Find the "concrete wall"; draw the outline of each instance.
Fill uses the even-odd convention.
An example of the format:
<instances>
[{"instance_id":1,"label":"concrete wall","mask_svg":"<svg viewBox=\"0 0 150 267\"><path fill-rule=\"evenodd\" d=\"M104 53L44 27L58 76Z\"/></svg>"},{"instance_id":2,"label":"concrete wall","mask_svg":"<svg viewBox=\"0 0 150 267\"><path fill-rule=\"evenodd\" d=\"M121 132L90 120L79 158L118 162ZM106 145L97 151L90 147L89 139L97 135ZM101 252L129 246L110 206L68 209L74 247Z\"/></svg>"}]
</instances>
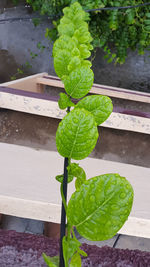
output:
<instances>
[{"instance_id":1,"label":"concrete wall","mask_svg":"<svg viewBox=\"0 0 150 267\"><path fill-rule=\"evenodd\" d=\"M10 23L0 24L0 81L2 82L10 79L10 77L16 73L17 66L20 66L28 61L32 65L31 69L24 71L30 73L36 73L45 71L51 73L49 74L54 74L53 61L51 56L52 46L44 37L46 27L50 27L51 23L48 21L44 21L39 27L34 27L32 21L25 21L21 22L16 22ZM109 64L104 60L103 56L103 52L99 49L97 53L96 57L93 63L93 67L95 75L95 82L103 84L133 89L134 90L150 91L150 60L148 52L143 56L138 56L136 52L129 52L127 60L125 64L120 66L120 65ZM0 15L0 19L12 17L19 17L30 16L25 8L20 7L15 10L10 9L10 10ZM40 42L48 48L41 53L37 47L37 42ZM30 52L39 54L39 56L34 59L31 59ZM6 0L1 0L1 7L3 1L3 6L9 5L10 1Z\"/></svg>"}]
</instances>

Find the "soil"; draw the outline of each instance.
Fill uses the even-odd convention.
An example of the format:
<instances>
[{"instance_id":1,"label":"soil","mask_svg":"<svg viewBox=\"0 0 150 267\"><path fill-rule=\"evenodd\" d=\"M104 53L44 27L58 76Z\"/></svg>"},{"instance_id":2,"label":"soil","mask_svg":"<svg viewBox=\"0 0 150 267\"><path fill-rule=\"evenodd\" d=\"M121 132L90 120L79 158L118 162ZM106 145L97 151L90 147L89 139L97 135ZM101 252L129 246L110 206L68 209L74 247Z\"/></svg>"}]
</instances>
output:
<instances>
[{"instance_id":1,"label":"soil","mask_svg":"<svg viewBox=\"0 0 150 267\"><path fill-rule=\"evenodd\" d=\"M51 239L43 236L34 235L32 234L18 233L14 231L8 231L0 230L0 266L3 267L39 267L47 267L42 257L43 252L52 257L58 255L59 247L59 240L55 239ZM127 250L113 248L105 246L101 248L94 246L83 244L82 249L87 252L88 256L82 260L82 267L139 267L146 267L150 266L150 252L144 252L137 250Z\"/></svg>"}]
</instances>

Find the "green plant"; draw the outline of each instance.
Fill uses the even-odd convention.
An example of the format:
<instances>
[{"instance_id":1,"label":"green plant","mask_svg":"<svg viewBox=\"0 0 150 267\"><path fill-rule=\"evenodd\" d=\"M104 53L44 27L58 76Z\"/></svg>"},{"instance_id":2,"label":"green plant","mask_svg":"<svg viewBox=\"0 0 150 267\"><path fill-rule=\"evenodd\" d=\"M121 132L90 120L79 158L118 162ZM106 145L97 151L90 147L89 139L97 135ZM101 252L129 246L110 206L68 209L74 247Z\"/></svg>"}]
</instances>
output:
<instances>
[{"instance_id":1,"label":"green plant","mask_svg":"<svg viewBox=\"0 0 150 267\"><path fill-rule=\"evenodd\" d=\"M66 93L61 93L58 104L61 109L67 109L67 114L59 124L56 134L56 143L57 149L60 155L68 159L68 166L64 174L55 177L61 184L61 194L67 217L66 234L63 238L62 242L65 267L69 267L81 266L81 256L87 256L85 252L80 249L81 244L76 238L74 231L75 226L77 231L84 237L90 240L105 240L113 237L123 225L130 213L133 200L133 189L129 182L118 174L113 173L100 175L87 180L85 172L77 163L71 161L72 159L77 160L81 160L88 156L95 147L98 137L98 131L97 126L104 122L112 112L113 107L110 97L99 95L86 96L92 87L94 76L91 66L91 62L86 59L90 57L93 48L91 44L92 38L89 32L87 23L89 16L78 3L75 3L63 10L64 14L58 27L59 37L54 44L53 49L54 65L56 73L63 81ZM67 206L63 190L63 184L68 175L68 184L75 178L75 184L76 190L71 197ZM55 267L59 265L59 257L50 258L44 254L43 256L48 266ZM76 105L72 102L72 98L78 99L82 98Z\"/></svg>"},{"instance_id":2,"label":"green plant","mask_svg":"<svg viewBox=\"0 0 150 267\"><path fill-rule=\"evenodd\" d=\"M150 43L150 6L140 6L142 7L127 9L109 10L105 10L94 12L90 12L89 29L93 38L93 46L102 48L105 53L105 57L109 63L113 61L120 64L124 63L127 56L127 51L129 47L132 51L137 49L140 55L144 54L145 49L149 49ZM69 4L76 2L76 0L52 0L26 0L33 8L35 10L40 10L41 14L47 14L52 18L60 18L62 14L62 9ZM82 0L78 1L81 4L84 10L87 10L95 8L108 7L133 6L138 4L142 4L148 2L145 0L119 0L121 1L115 0L87 0L89 1ZM47 29L47 36L54 40L58 38L56 22L53 29Z\"/></svg>"}]
</instances>

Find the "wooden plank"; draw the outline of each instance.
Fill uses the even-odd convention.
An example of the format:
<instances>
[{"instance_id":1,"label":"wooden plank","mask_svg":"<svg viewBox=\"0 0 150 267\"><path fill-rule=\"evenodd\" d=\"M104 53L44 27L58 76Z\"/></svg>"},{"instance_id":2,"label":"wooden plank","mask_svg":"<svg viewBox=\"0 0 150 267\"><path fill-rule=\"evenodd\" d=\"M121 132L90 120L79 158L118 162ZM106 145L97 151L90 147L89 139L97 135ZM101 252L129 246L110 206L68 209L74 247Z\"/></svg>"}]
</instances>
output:
<instances>
[{"instance_id":1,"label":"wooden plank","mask_svg":"<svg viewBox=\"0 0 150 267\"><path fill-rule=\"evenodd\" d=\"M55 180L55 176L62 173L63 167L63 159L57 152L38 150L20 146L2 143L0 143L0 160L1 164L0 189L0 213L22 217L36 219L58 223L60 222L60 217L61 203L59 183ZM79 162L86 172L88 178L105 173L118 173L128 179L134 188L134 202L131 214L127 222L119 232L123 234L132 235L150 238L150 208L149 210L150 196L149 192L150 190L150 169L121 163L91 158L87 158ZM68 200L75 189L73 182L69 184L68 193Z\"/></svg>"},{"instance_id":2,"label":"wooden plank","mask_svg":"<svg viewBox=\"0 0 150 267\"><path fill-rule=\"evenodd\" d=\"M15 89L23 90L31 92L43 93L44 92L44 88L43 84L38 84L37 82L37 78L43 77L43 76L48 74L46 73L41 73L39 74L33 75L20 79L8 82L1 84L1 86L14 88Z\"/></svg>"},{"instance_id":3,"label":"wooden plank","mask_svg":"<svg viewBox=\"0 0 150 267\"><path fill-rule=\"evenodd\" d=\"M126 99L134 101L144 102L146 103L150 103L150 95L149 93L141 92L114 87L106 86L105 85L93 84L93 86L91 90L90 89L90 93L95 94L100 94L118 98ZM37 82L43 84L51 86L55 86L59 88L64 88L64 85L58 77L52 76L48 75L50 76L44 76L40 78L37 79Z\"/></svg>"},{"instance_id":4,"label":"wooden plank","mask_svg":"<svg viewBox=\"0 0 150 267\"><path fill-rule=\"evenodd\" d=\"M131 236L135 236L139 237L150 238L150 220L148 220L140 218L132 217L130 216L123 227L122 227L118 233Z\"/></svg>"},{"instance_id":5,"label":"wooden plank","mask_svg":"<svg viewBox=\"0 0 150 267\"><path fill-rule=\"evenodd\" d=\"M10 89L10 92L0 88L0 107L18 111L25 112L38 115L61 119L66 115L66 111L59 110L58 103L55 101L50 100L51 98L43 94L33 94L25 92L22 91L22 94L17 91L18 90L14 91ZM105 122L100 126L111 128L122 130L126 130L130 131L139 132L147 134L150 134L150 118L136 116L118 113L113 112L106 122Z\"/></svg>"},{"instance_id":6,"label":"wooden plank","mask_svg":"<svg viewBox=\"0 0 150 267\"><path fill-rule=\"evenodd\" d=\"M47 73L41 73L39 74L33 75L25 78L1 84L1 86L10 87L16 89L24 90L28 91L37 92L43 92L43 88L45 88L41 85L46 85L53 86L59 88L64 88L64 85L59 78L55 76L47 75ZM94 94L98 94L107 95L107 96L119 98L148 103L150 103L150 95L149 93L141 92L114 87L104 85L94 84L93 85L93 86L90 92L90 93Z\"/></svg>"}]
</instances>

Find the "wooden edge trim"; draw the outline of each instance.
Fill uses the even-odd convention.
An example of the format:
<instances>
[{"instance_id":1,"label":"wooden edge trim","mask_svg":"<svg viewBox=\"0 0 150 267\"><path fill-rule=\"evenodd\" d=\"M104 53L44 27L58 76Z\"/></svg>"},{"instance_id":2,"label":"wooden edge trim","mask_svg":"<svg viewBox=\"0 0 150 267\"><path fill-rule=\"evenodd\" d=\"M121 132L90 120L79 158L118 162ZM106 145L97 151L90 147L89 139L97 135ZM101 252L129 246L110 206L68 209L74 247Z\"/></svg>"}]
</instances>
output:
<instances>
[{"instance_id":1,"label":"wooden edge trim","mask_svg":"<svg viewBox=\"0 0 150 267\"><path fill-rule=\"evenodd\" d=\"M30 200L8 196L0 195L0 213L7 215L18 216L18 217L27 218L44 221L49 222L58 223L60 222L61 210L61 205L56 204L52 203Z\"/></svg>"},{"instance_id":2,"label":"wooden edge trim","mask_svg":"<svg viewBox=\"0 0 150 267\"><path fill-rule=\"evenodd\" d=\"M149 93L134 91L121 88L107 86L95 84L93 84L93 86L91 90L90 89L90 93L99 94L105 95L118 98L126 99L134 101L144 102L146 103L150 103L150 95ZM39 84L43 84L51 86L55 86L59 88L64 88L64 86L60 79L54 76L43 76L42 78L38 78L37 81Z\"/></svg>"},{"instance_id":3,"label":"wooden edge trim","mask_svg":"<svg viewBox=\"0 0 150 267\"><path fill-rule=\"evenodd\" d=\"M15 110L32 114L61 119L66 115L66 111L64 110L60 110L56 101L48 101L44 99L35 98L31 97L22 96L22 95L9 94L8 98L8 93L0 92L0 107ZM135 132L140 132L146 134L150 134L150 119L148 118L129 115L117 113L113 112L107 120L101 126L115 129L132 131Z\"/></svg>"},{"instance_id":4,"label":"wooden edge trim","mask_svg":"<svg viewBox=\"0 0 150 267\"><path fill-rule=\"evenodd\" d=\"M41 77L49 75L45 72L41 73L40 73L32 75L19 79L7 82L0 84L0 86L10 87L16 84L21 83L19 84L24 83L28 82L26 81L34 80L35 78L35 82L36 84L36 79L39 78L43 78Z\"/></svg>"},{"instance_id":5,"label":"wooden edge trim","mask_svg":"<svg viewBox=\"0 0 150 267\"><path fill-rule=\"evenodd\" d=\"M123 227L122 227L118 233L131 236L135 236L145 238L150 238L150 220L146 219L138 218L130 216L126 222Z\"/></svg>"},{"instance_id":6,"label":"wooden edge trim","mask_svg":"<svg viewBox=\"0 0 150 267\"><path fill-rule=\"evenodd\" d=\"M57 96L50 96L49 94L45 93L44 94L33 92L21 90L8 87L6 87L0 86L0 92L16 95L24 97L34 98L38 98L39 100L56 101L58 102L59 97ZM118 113L123 114L135 116L137 117L150 118L150 113L148 112L143 112L135 110L131 110L119 107L114 107L113 110L114 113ZM71 100L75 103L79 102L75 99Z\"/></svg>"},{"instance_id":7,"label":"wooden edge trim","mask_svg":"<svg viewBox=\"0 0 150 267\"><path fill-rule=\"evenodd\" d=\"M7 196L0 195L0 213L8 215L16 216L20 217L27 218L44 221L47 222L60 223L61 205L50 203L38 201L29 200L18 198ZM150 238L150 220L146 219L138 218L129 216L128 220L126 222L123 227L122 227L118 233L132 236L136 236L146 238Z\"/></svg>"}]
</instances>

